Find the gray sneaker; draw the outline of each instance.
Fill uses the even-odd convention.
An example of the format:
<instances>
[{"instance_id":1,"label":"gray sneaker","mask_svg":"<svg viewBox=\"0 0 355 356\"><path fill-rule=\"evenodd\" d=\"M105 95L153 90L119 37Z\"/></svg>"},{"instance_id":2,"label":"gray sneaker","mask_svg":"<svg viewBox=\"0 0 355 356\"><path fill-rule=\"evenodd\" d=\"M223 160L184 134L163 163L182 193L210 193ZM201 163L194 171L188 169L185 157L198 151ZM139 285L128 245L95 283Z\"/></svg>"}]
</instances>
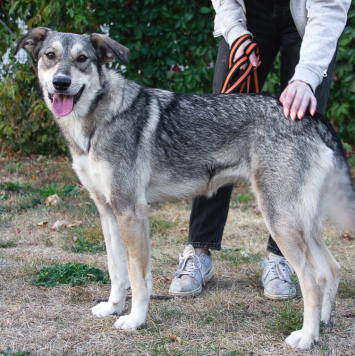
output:
<instances>
[{"instance_id":1,"label":"gray sneaker","mask_svg":"<svg viewBox=\"0 0 355 356\"><path fill-rule=\"evenodd\" d=\"M212 278L214 274L213 270L211 253L210 255L202 254L197 256L192 245L187 245L183 253L179 255L179 266L174 278L170 286L169 294L181 297L190 297L195 296L201 293L203 285Z\"/></svg>"},{"instance_id":2,"label":"gray sneaker","mask_svg":"<svg viewBox=\"0 0 355 356\"><path fill-rule=\"evenodd\" d=\"M292 298L296 297L296 289L294 285L291 280L291 275L295 272L287 260L283 257L270 253L269 259L265 258L263 259L261 267L262 271L262 280L264 288L264 294L267 298L276 300L280 300Z\"/></svg>"}]
</instances>

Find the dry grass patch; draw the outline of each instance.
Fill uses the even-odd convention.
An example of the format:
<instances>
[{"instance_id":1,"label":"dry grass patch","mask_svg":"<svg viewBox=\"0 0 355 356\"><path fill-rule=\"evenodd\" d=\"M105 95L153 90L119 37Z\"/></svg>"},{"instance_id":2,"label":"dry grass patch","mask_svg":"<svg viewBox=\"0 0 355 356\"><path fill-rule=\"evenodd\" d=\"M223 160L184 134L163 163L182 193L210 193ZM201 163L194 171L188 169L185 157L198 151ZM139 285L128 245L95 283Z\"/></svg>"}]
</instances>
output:
<instances>
[{"instance_id":1,"label":"dry grass patch","mask_svg":"<svg viewBox=\"0 0 355 356\"><path fill-rule=\"evenodd\" d=\"M220 252L213 252L216 276L207 284L199 297L190 299L151 300L146 326L136 333L128 333L114 329L115 315L102 319L95 318L89 311L95 305L92 298L105 298L109 296L110 285L87 282L81 285L64 284L57 287L38 287L30 284L42 268L71 263L80 263L107 271L107 264L99 218L96 208L78 182L67 158L51 159L31 155L31 157L0 157L0 313L0 356L6 349L11 356L17 352L22 356L28 351L30 355L261 355L354 355L355 345L355 241L342 238L342 232L326 224L324 231L325 243L343 267L343 275L330 324L322 327L320 342L309 351L301 352L288 349L283 341L287 334L301 326L303 302L299 291L295 300L284 302L271 301L264 298L261 280L260 262L265 253L268 233L248 184L240 181L233 193L229 215ZM151 205L150 215L152 250L152 266L154 278L154 294L166 295L178 263L178 257L187 241L190 201L182 200ZM61 200L55 205L45 206L42 190L58 190ZM68 223L80 221L80 225L50 230L51 226L61 219ZM67 186L77 187L74 194L63 193ZM127 300L125 313L130 311L131 301Z\"/></svg>"}]
</instances>

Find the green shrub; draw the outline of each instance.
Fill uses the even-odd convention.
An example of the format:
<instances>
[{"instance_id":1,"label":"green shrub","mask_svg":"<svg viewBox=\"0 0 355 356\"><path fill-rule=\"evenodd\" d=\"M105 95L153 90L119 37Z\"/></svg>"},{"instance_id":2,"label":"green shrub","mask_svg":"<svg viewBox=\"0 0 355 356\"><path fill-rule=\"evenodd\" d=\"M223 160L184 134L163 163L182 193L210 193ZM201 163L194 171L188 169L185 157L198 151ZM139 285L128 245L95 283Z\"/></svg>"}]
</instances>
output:
<instances>
[{"instance_id":1,"label":"green shrub","mask_svg":"<svg viewBox=\"0 0 355 356\"><path fill-rule=\"evenodd\" d=\"M23 35L18 22L11 19L22 19L30 29L39 26L44 26L60 31L79 33L92 32L101 32L100 25L110 24L109 35L129 48L131 61L128 66L122 66L116 62L113 67L130 79L134 80L143 85L167 89L180 92L211 92L215 60L218 48L218 40L212 36L214 13L209 0L202 0L198 2L165 0L146 0L142 1L124 0L115 0L111 1L97 0L90 2L79 0L54 2L49 0L24 0L10 1L1 1L0 21L0 66L1 70L0 93L0 146L18 151L56 154L67 151L64 142L41 98L41 94L36 82L35 64L31 58L22 65L10 55L10 62L5 66L3 56L9 48L13 49L18 40ZM354 144L355 129L355 0L350 9L348 23L339 43L338 60L335 73L336 79L332 85L327 114L334 122L343 140ZM277 60L265 86L268 91L279 92L279 77L277 73L280 64Z\"/></svg>"},{"instance_id":2,"label":"green shrub","mask_svg":"<svg viewBox=\"0 0 355 356\"><path fill-rule=\"evenodd\" d=\"M6 1L1 5L0 18L0 35L2 39L0 46L0 68L2 64L3 70L0 87L0 142L2 146L25 152L50 153L54 154L67 151L64 142L56 127L49 111L43 103L36 79L33 61L29 60L23 64L17 63L13 57L8 65L3 65L3 56L9 48L13 49L22 33L17 22L8 19L23 19L29 29L39 26L45 26L60 31L79 33L92 32L101 32L100 25L110 24L110 36L131 49L131 64L126 67L115 62L114 67L127 77L145 85L185 92L210 92L213 73L213 61L217 54L217 41L212 37L213 15L210 0L192 2L187 0L177 1L146 0L137 2L122 0L110 1L96 0L91 3L81 0L54 2L49 0L19 1Z\"/></svg>"}]
</instances>

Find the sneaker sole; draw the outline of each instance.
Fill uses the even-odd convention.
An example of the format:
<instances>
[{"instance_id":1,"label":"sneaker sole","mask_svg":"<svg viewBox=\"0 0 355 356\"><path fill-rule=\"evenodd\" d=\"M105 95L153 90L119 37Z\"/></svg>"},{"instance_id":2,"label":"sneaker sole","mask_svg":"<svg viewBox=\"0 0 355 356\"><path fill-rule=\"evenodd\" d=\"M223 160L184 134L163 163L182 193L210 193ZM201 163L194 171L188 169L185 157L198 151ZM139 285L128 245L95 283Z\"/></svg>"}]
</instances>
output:
<instances>
[{"instance_id":1,"label":"sneaker sole","mask_svg":"<svg viewBox=\"0 0 355 356\"><path fill-rule=\"evenodd\" d=\"M272 295L268 293L264 290L264 294L268 299L277 300L283 300L292 299L296 297L296 292L295 290L294 294L286 295Z\"/></svg>"},{"instance_id":2,"label":"sneaker sole","mask_svg":"<svg viewBox=\"0 0 355 356\"><path fill-rule=\"evenodd\" d=\"M202 284L200 287L193 291L187 292L171 292L169 289L169 294L174 296L183 298L186 297L194 297L202 293ZM205 277L205 283L206 283L210 280L211 280L214 275L214 273L213 268Z\"/></svg>"}]
</instances>

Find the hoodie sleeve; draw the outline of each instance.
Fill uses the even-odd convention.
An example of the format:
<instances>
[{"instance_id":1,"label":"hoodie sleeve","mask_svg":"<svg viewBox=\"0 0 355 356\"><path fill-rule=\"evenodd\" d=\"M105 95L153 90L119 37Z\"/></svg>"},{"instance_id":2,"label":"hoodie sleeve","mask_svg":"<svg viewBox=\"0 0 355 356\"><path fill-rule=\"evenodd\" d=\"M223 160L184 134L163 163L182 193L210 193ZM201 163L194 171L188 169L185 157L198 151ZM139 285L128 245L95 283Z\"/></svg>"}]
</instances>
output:
<instances>
[{"instance_id":1,"label":"hoodie sleeve","mask_svg":"<svg viewBox=\"0 0 355 356\"><path fill-rule=\"evenodd\" d=\"M236 39L246 34L253 35L247 30L245 13L244 4L242 1L232 0L212 0L213 6L216 12L215 23L215 30L214 35L217 36L223 35L223 36L230 47Z\"/></svg>"},{"instance_id":2,"label":"hoodie sleeve","mask_svg":"<svg viewBox=\"0 0 355 356\"><path fill-rule=\"evenodd\" d=\"M290 82L297 80L303 81L310 85L314 92L323 79L327 74L327 68L333 57L335 52L338 40L346 24L347 18L347 13L352 0L307 0L309 7L307 10L308 14L308 20L306 25L301 47L299 64L296 66L295 73ZM297 9L292 9L294 18Z\"/></svg>"}]
</instances>

